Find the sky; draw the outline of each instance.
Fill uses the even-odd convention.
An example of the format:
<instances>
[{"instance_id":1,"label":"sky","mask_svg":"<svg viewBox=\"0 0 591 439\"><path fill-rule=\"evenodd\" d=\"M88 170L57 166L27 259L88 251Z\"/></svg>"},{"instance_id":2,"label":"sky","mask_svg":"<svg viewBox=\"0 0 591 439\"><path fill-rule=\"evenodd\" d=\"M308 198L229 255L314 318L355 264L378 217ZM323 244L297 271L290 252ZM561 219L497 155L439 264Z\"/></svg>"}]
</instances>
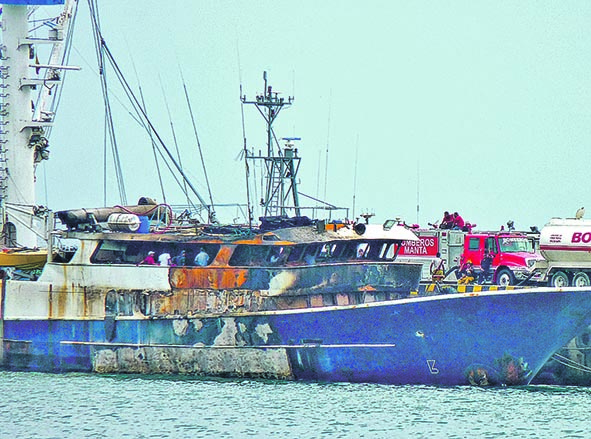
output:
<instances>
[{"instance_id":1,"label":"sky","mask_svg":"<svg viewBox=\"0 0 591 439\"><path fill-rule=\"evenodd\" d=\"M268 72L269 84L284 97L294 96L293 106L283 111L274 126L277 137L301 136L297 146L301 159L299 191L348 209L350 219L370 211L374 224L395 217L424 226L441 219L444 210L455 211L482 230L495 230L511 219L518 230L543 225L552 217L572 217L580 206L591 208L591 188L588 182L591 138L591 30L591 1L331 1L203 1L99 0L101 29L108 46L133 87L142 89L148 115L172 150L172 121L185 170L204 198L209 198L181 79L187 88L215 204L246 203L244 163L238 158L243 147L243 125L249 149L265 150L265 122L253 106L240 107L240 89L250 100L263 91L263 70ZM37 201L55 210L104 205L104 111L86 0L80 0L70 64L82 67L81 71L68 73L50 141L51 158L37 170ZM142 195L163 201L150 139L130 115L123 93L114 86L112 105L128 202L133 203ZM169 175L163 176L168 204L182 204L186 199ZM107 206L120 203L111 160L108 156ZM218 209L218 216L227 223L241 216L238 207ZM331 216L343 219L345 210Z\"/></svg>"}]
</instances>

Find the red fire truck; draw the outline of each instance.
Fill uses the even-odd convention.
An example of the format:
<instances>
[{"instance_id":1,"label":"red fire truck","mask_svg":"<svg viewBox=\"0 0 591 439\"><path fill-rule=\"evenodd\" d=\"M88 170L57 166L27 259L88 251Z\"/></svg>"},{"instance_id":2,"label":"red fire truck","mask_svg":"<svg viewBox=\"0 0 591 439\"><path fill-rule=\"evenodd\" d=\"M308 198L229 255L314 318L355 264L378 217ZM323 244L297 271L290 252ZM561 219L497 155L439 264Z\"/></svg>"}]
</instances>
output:
<instances>
[{"instance_id":1,"label":"red fire truck","mask_svg":"<svg viewBox=\"0 0 591 439\"><path fill-rule=\"evenodd\" d=\"M419 260L423 262L422 281L431 281L430 265L439 252L445 264L446 280L452 281L456 280L454 267L460 267L464 262L471 261L477 271L481 271L481 263L486 248L494 255L491 266L492 278L487 281L502 286L514 285L527 280L536 281L535 277L540 275L532 271L535 262L544 259L534 248L532 239L526 233L502 231L498 232L464 232L459 230L439 229L419 229L415 231L420 240L405 242L398 254L398 261L415 261Z\"/></svg>"}]
</instances>

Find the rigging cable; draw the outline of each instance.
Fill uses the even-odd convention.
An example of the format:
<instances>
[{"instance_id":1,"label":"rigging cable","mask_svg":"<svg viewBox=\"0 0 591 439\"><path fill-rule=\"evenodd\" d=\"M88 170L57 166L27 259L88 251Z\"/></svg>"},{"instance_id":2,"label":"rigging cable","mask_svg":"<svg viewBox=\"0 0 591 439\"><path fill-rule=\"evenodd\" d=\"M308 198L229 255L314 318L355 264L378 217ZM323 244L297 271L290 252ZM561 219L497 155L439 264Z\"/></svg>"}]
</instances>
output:
<instances>
[{"instance_id":1,"label":"rigging cable","mask_svg":"<svg viewBox=\"0 0 591 439\"><path fill-rule=\"evenodd\" d=\"M552 356L552 359L565 366L582 372L591 373L591 368L583 364L577 362L567 357L565 357L557 353Z\"/></svg>"},{"instance_id":2,"label":"rigging cable","mask_svg":"<svg viewBox=\"0 0 591 439\"><path fill-rule=\"evenodd\" d=\"M152 140L153 140L152 133L155 135L166 151L166 148L162 141L147 117L147 115L128 85L114 60L115 59L108 58L117 75L117 77L122 85L128 99L136 113L137 117L120 102L123 107L127 110L132 119L138 123L144 130L148 131ZM197 213L201 221L203 221L200 211L208 207L203 204L201 210L190 201L187 190L183 190L183 184L186 189L186 178L183 173L183 182L182 184L177 177L171 166L166 159L166 157L159 148L154 149L159 155L173 178L177 184L188 198L189 202L189 207L192 207ZM158 147L158 142L154 144ZM149 125L144 122L145 119Z\"/></svg>"},{"instance_id":3,"label":"rigging cable","mask_svg":"<svg viewBox=\"0 0 591 439\"><path fill-rule=\"evenodd\" d=\"M166 159L166 157L160 149L156 149L157 153L159 154L170 173L173 179L174 179L178 186L182 188L184 182L186 181L181 182L174 171L171 166ZM207 206L201 205L201 207L196 206L191 200L189 203L189 207L196 211L200 219L203 223L203 219L201 215L201 210L207 209ZM188 193L185 193L187 196L188 198Z\"/></svg>"},{"instance_id":4,"label":"rigging cable","mask_svg":"<svg viewBox=\"0 0 591 439\"><path fill-rule=\"evenodd\" d=\"M142 119L147 124L147 128L151 130L156 138L160 146L164 151L169 160L171 161L191 190L197 197L205 209L210 213L212 208L201 196L188 178L186 174L180 166L162 139L158 132L141 107L137 99L110 51L104 39L102 39L104 50L104 52L112 66L116 75L135 110ZM163 157L164 155L159 149L159 152Z\"/></svg>"},{"instance_id":5,"label":"rigging cable","mask_svg":"<svg viewBox=\"0 0 591 439\"><path fill-rule=\"evenodd\" d=\"M174 172L173 173L167 159L171 162L193 193L196 195L204 209L208 211L210 218L213 207L206 202L195 188L166 145L143 109L118 65L105 40L101 33L100 28L97 23L98 19L96 11L96 6L93 2L97 0L88 0L91 8L95 34L95 41L100 44L100 49L97 47L97 57L101 60L99 64L101 68L100 74L104 74L104 70L105 66L103 60L106 59L112 67L117 78L128 98L132 106L142 122L141 123L146 129L151 131L157 140L158 152L164 159L164 161L177 183L181 186ZM163 149L166 155L160 150Z\"/></svg>"},{"instance_id":6,"label":"rigging cable","mask_svg":"<svg viewBox=\"0 0 591 439\"><path fill-rule=\"evenodd\" d=\"M99 72L101 79L101 85L105 109L107 130L110 138L116 177L120 197L122 204L127 204L127 200L118 148L116 140L114 125L113 121L107 84L106 71L104 61L104 56L107 49L100 30L100 26L98 14L98 7L97 0L88 0L90 10L90 14L93 27L93 33L95 41L97 53L97 58L99 66Z\"/></svg>"},{"instance_id":7,"label":"rigging cable","mask_svg":"<svg viewBox=\"0 0 591 439\"><path fill-rule=\"evenodd\" d=\"M359 141L359 135L357 135L356 147L355 152L354 174L353 185L353 189L352 212L352 218L350 219L355 219L356 198L357 182L358 163Z\"/></svg>"},{"instance_id":8,"label":"rigging cable","mask_svg":"<svg viewBox=\"0 0 591 439\"><path fill-rule=\"evenodd\" d=\"M217 223L211 189L206 168L201 145L199 139L195 122L184 77L181 70L181 77L183 85L185 95L190 115L198 149L199 152L203 170L207 188L209 195L211 206L210 216L209 220L213 223Z\"/></svg>"},{"instance_id":9,"label":"rigging cable","mask_svg":"<svg viewBox=\"0 0 591 439\"><path fill-rule=\"evenodd\" d=\"M248 161L248 153L245 126L244 104L245 103L241 102L241 115L242 123L243 145L243 150L242 154L244 159L245 167L246 190L247 200L247 204L248 220L249 228L252 229L252 220L253 222L250 196L249 179L250 173ZM240 96L242 96L242 84L240 84Z\"/></svg>"},{"instance_id":10,"label":"rigging cable","mask_svg":"<svg viewBox=\"0 0 591 439\"><path fill-rule=\"evenodd\" d=\"M238 69L240 94L241 108L242 133L243 135L243 149L242 154L244 159L245 169L246 197L247 195L247 209L249 229L252 230L252 220L253 222L252 214L252 210L250 196L250 190L249 183L250 171L248 161L248 154L246 134L245 124L244 103L242 99L243 94L242 85L242 75L239 46L238 41L236 46L237 52ZM256 184L255 186L255 193L256 191Z\"/></svg>"},{"instance_id":11,"label":"rigging cable","mask_svg":"<svg viewBox=\"0 0 591 439\"><path fill-rule=\"evenodd\" d=\"M160 74L158 76L163 96L168 116L172 135L179 164L182 170L183 168L180 151L178 144L175 130L171 115L170 109ZM187 205L192 207L192 203L188 194L187 186L185 181L183 181L182 190L187 199Z\"/></svg>"},{"instance_id":12,"label":"rigging cable","mask_svg":"<svg viewBox=\"0 0 591 439\"><path fill-rule=\"evenodd\" d=\"M156 150L156 143L154 140L152 132L148 130L149 137L151 142L154 159L161 191L164 203L167 202L165 193L163 183L160 167ZM138 84L138 89L140 96L143 111L144 111L147 116L147 109L144 98L143 92L136 67L132 57L130 56L131 62L135 73Z\"/></svg>"},{"instance_id":13,"label":"rigging cable","mask_svg":"<svg viewBox=\"0 0 591 439\"><path fill-rule=\"evenodd\" d=\"M325 165L324 188L324 192L323 197L326 201L327 195L328 174L329 156L329 151L330 129L331 116L332 102L332 90L331 88L329 100L329 104L327 134L326 148ZM331 216L329 213L329 220Z\"/></svg>"}]
</instances>

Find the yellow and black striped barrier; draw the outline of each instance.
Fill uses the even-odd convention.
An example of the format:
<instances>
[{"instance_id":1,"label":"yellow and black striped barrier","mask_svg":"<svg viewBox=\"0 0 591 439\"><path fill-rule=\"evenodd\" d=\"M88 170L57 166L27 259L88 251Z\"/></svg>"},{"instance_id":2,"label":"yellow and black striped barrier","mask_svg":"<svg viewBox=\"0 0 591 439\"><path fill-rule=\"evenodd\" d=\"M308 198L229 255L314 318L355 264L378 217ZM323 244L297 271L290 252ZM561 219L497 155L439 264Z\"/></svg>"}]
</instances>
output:
<instances>
[{"instance_id":1,"label":"yellow and black striped barrier","mask_svg":"<svg viewBox=\"0 0 591 439\"><path fill-rule=\"evenodd\" d=\"M466 285L434 283L426 284L425 283L424 290L425 293L429 293L438 292L442 290L454 290L460 293L467 293L487 291L501 291L528 288L523 286L509 286L487 285L480 285L476 284L472 285Z\"/></svg>"}]
</instances>

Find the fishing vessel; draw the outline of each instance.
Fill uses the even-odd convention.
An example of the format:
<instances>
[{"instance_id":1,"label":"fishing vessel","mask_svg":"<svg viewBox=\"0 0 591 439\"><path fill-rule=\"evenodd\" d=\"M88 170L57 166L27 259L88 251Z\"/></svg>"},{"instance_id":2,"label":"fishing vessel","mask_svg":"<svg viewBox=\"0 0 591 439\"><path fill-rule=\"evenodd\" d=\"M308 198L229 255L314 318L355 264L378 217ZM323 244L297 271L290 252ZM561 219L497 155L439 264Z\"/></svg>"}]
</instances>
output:
<instances>
[{"instance_id":1,"label":"fishing vessel","mask_svg":"<svg viewBox=\"0 0 591 439\"><path fill-rule=\"evenodd\" d=\"M249 212L248 224L225 226L216 222L213 204L204 203L209 223L180 221L170 208L144 197L135 205L57 211L58 226L50 233L48 259L37 281L3 280L0 305L0 362L4 369L30 371L165 374L401 384L466 385L515 385L528 384L553 353L591 322L591 290L582 288L479 291L452 294L418 293L421 264L396 261L402 243L419 239L399 221L391 220L379 225L341 221L320 221L301 216L296 176L300 157L290 138L283 149L277 147L272 124L283 107L293 100L280 98L269 85L265 74L264 91L252 101L242 98L243 104L255 104L267 122L267 155L256 156L245 149L245 160L259 160L265 164L266 192L261 201L265 214L256 225ZM3 6L4 22L19 21L20 25L2 29L20 29L21 34L3 40L10 55L4 65L23 64L28 72L30 43L26 33L26 5ZM25 112L28 121L21 130L31 137L34 115ZM7 84L7 93L18 93L26 86ZM22 121L10 119L8 127L17 127ZM33 167L33 156L21 165Z\"/></svg>"}]
</instances>

